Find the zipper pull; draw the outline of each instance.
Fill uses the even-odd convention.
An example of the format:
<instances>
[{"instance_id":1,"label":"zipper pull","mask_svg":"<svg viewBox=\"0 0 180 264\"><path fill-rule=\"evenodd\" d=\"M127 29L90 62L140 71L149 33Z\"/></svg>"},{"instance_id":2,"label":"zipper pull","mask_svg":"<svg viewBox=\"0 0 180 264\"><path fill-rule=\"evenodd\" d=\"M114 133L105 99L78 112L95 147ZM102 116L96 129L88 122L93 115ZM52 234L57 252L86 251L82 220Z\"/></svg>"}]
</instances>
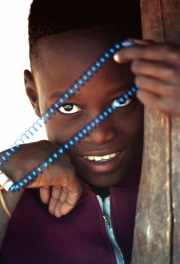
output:
<instances>
[{"instance_id":1,"label":"zipper pull","mask_svg":"<svg viewBox=\"0 0 180 264\"><path fill-rule=\"evenodd\" d=\"M106 224L107 224L108 228L112 228L111 222L107 214L105 213L103 213L103 217Z\"/></svg>"}]
</instances>

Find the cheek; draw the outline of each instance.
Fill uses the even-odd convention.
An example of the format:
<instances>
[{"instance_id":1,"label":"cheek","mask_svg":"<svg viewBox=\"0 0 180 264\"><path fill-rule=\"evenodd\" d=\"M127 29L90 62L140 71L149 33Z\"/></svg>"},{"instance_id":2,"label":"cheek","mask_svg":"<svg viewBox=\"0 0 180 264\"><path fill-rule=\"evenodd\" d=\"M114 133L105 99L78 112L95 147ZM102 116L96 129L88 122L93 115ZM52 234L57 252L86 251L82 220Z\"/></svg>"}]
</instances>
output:
<instances>
[{"instance_id":1,"label":"cheek","mask_svg":"<svg viewBox=\"0 0 180 264\"><path fill-rule=\"evenodd\" d=\"M140 148L142 148L143 139L144 121L144 108L142 104L138 102L137 102L136 106L133 111L128 114L121 116L121 120L119 123L119 130L122 130L127 142L129 142L129 146L131 146L131 149Z\"/></svg>"},{"instance_id":2,"label":"cheek","mask_svg":"<svg viewBox=\"0 0 180 264\"><path fill-rule=\"evenodd\" d=\"M65 123L61 121L61 122L57 119L60 119L56 116L55 116L51 119L53 120L48 120L46 127L46 131L48 139L53 143L56 144L62 144L64 143L75 135L78 131L77 124L74 123L76 122L67 122ZM81 128L79 125L79 129Z\"/></svg>"}]
</instances>

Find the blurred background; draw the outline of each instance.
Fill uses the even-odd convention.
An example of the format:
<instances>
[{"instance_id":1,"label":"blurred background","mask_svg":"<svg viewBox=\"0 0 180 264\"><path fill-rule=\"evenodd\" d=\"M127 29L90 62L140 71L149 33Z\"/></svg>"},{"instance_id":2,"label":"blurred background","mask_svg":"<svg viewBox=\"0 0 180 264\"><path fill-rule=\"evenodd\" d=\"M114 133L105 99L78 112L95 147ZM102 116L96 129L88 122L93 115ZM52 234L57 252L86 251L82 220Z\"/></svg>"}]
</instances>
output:
<instances>
[{"instance_id":1,"label":"blurred background","mask_svg":"<svg viewBox=\"0 0 180 264\"><path fill-rule=\"evenodd\" d=\"M33 109L25 93L23 73L24 69L30 69L28 53L28 17L30 5L33 0L0 0L0 151L7 149L14 143L16 139L20 138L21 136L37 119ZM37 132L28 140L25 142L30 142L45 139L46 137L44 128L42 128Z\"/></svg>"}]
</instances>

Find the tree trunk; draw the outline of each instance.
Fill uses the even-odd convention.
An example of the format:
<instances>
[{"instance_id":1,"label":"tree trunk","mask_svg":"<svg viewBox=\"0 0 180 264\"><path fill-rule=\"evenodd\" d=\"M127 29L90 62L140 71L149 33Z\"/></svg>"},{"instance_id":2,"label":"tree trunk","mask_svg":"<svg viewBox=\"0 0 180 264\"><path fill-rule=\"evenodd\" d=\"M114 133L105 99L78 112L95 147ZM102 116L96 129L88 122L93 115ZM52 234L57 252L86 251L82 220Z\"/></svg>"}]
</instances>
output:
<instances>
[{"instance_id":1,"label":"tree trunk","mask_svg":"<svg viewBox=\"0 0 180 264\"><path fill-rule=\"evenodd\" d=\"M145 110L145 133L143 163L140 188L139 192L136 216L136 221L134 234L133 253L132 264L141 264L179 264L180 262L180 118L171 118L147 108ZM172 42L180 44L180 0L141 0L141 10L142 18L143 38L163 42Z\"/></svg>"}]
</instances>

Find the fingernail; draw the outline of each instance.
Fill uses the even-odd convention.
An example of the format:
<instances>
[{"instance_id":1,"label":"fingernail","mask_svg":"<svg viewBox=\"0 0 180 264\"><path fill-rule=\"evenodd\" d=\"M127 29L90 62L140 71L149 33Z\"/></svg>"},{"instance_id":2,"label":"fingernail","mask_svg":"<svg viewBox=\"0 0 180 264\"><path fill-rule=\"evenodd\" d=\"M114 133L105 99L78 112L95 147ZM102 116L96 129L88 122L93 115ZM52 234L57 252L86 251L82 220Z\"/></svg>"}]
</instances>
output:
<instances>
[{"instance_id":1,"label":"fingernail","mask_svg":"<svg viewBox=\"0 0 180 264\"><path fill-rule=\"evenodd\" d=\"M120 60L120 56L117 54L116 53L113 57L115 61L119 62Z\"/></svg>"}]
</instances>

